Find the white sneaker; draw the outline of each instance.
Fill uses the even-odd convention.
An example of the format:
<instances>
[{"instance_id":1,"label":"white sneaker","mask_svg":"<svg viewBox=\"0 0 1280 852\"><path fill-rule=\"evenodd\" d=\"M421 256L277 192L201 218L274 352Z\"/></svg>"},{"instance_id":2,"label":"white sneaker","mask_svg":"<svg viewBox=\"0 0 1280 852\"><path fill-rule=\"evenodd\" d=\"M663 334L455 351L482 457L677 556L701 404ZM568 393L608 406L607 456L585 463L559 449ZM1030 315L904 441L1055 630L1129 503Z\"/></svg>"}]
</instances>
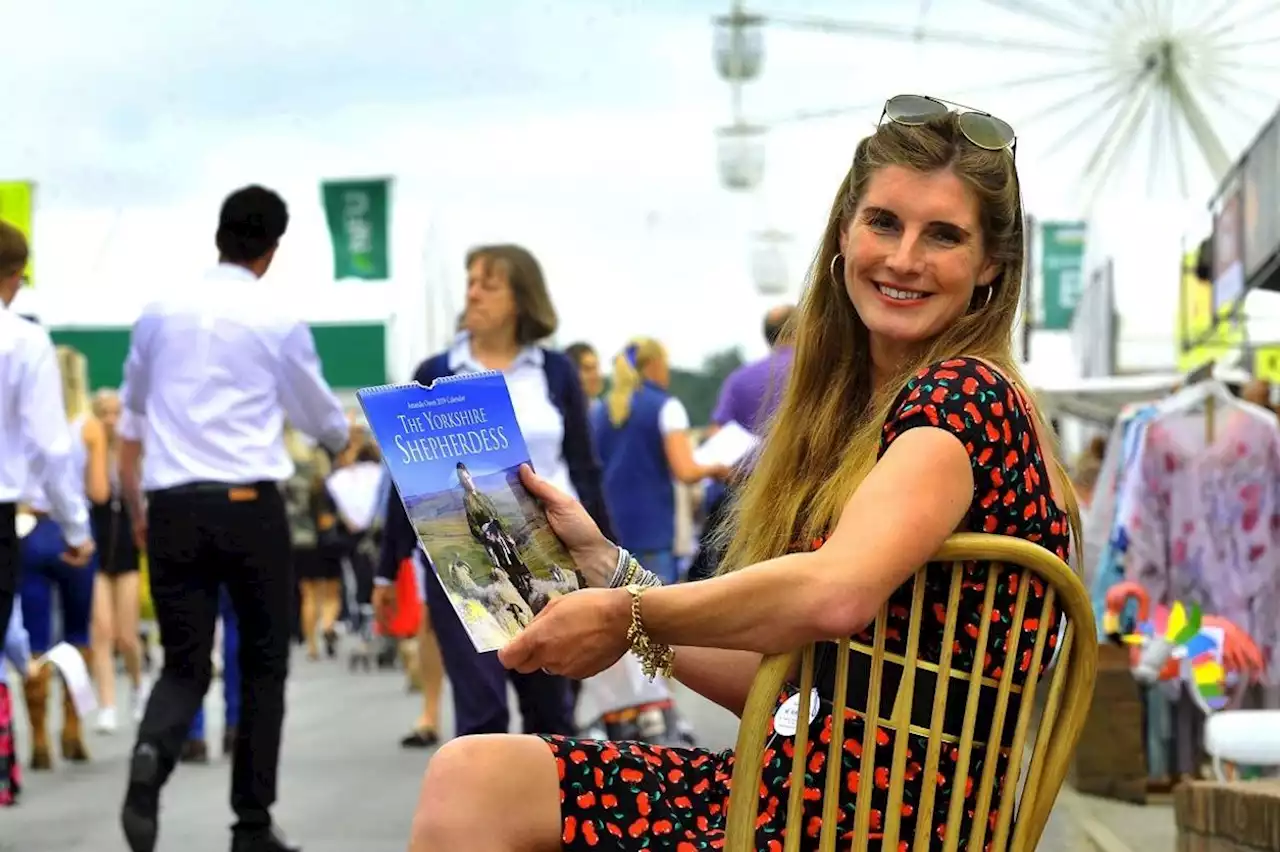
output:
<instances>
[{"instance_id":1,"label":"white sneaker","mask_svg":"<svg viewBox=\"0 0 1280 852\"><path fill-rule=\"evenodd\" d=\"M135 723L140 723L145 713L146 707L153 684L149 676L143 675L138 686L133 691L131 706L133 719Z\"/></svg>"},{"instance_id":2,"label":"white sneaker","mask_svg":"<svg viewBox=\"0 0 1280 852\"><path fill-rule=\"evenodd\" d=\"M112 707L102 707L97 714L96 727L96 731L101 734L114 734L118 728L116 708Z\"/></svg>"}]
</instances>

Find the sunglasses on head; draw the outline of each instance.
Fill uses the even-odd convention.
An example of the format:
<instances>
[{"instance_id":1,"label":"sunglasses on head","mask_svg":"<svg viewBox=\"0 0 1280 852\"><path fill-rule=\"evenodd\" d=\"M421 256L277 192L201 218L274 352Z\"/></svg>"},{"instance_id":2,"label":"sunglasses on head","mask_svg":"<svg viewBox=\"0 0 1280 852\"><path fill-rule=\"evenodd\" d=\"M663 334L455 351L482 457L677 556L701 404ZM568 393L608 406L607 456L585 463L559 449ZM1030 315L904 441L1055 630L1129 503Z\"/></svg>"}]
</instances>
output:
<instances>
[{"instance_id":1,"label":"sunglasses on head","mask_svg":"<svg viewBox=\"0 0 1280 852\"><path fill-rule=\"evenodd\" d=\"M982 149L992 151L1008 150L1016 157L1017 138L1013 129L1008 123L985 112L930 96L914 95L897 95L885 102L879 124L887 117L895 123L905 126L920 126L934 119L952 112L958 112L958 127L969 142Z\"/></svg>"}]
</instances>

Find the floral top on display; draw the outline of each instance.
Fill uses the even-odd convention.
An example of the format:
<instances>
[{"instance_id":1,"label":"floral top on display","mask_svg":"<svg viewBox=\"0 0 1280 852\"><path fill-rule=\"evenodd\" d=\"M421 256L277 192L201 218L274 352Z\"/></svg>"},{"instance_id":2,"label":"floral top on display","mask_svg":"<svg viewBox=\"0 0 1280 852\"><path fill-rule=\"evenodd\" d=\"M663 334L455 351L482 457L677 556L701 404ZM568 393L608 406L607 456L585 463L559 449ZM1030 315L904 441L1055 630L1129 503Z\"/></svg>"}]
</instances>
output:
<instances>
[{"instance_id":1,"label":"floral top on display","mask_svg":"<svg viewBox=\"0 0 1280 852\"><path fill-rule=\"evenodd\" d=\"M1175 414L1162 416L1149 424L1140 465L1140 481L1126 529L1128 541L1126 564L1128 577L1144 585L1155 602L1167 604L1177 600L1200 605L1204 611L1232 621L1256 641L1268 666L1267 683L1275 680L1274 658L1280 645L1280 514L1280 430L1243 410L1222 412L1216 439L1207 444L1203 415Z\"/></svg>"}]
</instances>

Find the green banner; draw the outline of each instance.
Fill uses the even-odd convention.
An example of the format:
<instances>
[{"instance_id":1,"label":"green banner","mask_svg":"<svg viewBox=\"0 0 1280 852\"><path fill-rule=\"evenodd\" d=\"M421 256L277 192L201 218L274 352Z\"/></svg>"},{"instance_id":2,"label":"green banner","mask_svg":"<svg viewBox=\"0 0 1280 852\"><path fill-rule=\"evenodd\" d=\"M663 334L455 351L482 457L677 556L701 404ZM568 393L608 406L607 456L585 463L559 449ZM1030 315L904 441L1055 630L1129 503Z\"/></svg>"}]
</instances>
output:
<instances>
[{"instance_id":1,"label":"green banner","mask_svg":"<svg viewBox=\"0 0 1280 852\"><path fill-rule=\"evenodd\" d=\"M335 279L387 280L390 276L389 241L389 227L390 179L327 181L322 186L323 202L333 247Z\"/></svg>"},{"instance_id":2,"label":"green banner","mask_svg":"<svg viewBox=\"0 0 1280 852\"><path fill-rule=\"evenodd\" d=\"M1087 226L1085 222L1044 222L1041 229L1043 298L1043 307L1041 328L1049 330L1068 330L1084 285L1085 250Z\"/></svg>"}]
</instances>

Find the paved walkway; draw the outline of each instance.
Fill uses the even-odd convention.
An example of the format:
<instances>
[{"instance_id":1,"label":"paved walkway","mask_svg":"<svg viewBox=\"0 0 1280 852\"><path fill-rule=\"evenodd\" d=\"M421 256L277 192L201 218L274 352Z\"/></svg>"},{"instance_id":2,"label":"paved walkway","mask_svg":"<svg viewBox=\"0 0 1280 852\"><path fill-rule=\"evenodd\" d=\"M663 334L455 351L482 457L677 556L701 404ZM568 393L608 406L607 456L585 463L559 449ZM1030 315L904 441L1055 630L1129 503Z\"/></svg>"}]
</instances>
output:
<instances>
[{"instance_id":1,"label":"paved walkway","mask_svg":"<svg viewBox=\"0 0 1280 852\"><path fill-rule=\"evenodd\" d=\"M397 740L416 715L417 698L406 696L401 674L350 675L340 663L309 663L298 656L289 688L289 707L277 820L309 852L404 852L410 818L427 755L399 750ZM60 765L51 773L27 774L27 787L21 807L0 811L0 852L127 852L117 822L132 737L123 730L113 737L91 736L92 763L82 766ZM164 792L160 852L224 852L229 845L228 762L217 758L207 766L180 766ZM683 692L679 701L707 747L720 748L732 745L737 722L730 714L694 695ZM1040 848L1048 852L1076 852L1090 849L1067 807L1056 812ZM211 744L220 741L221 698L216 683L208 702ZM1143 851L1163 852L1172 845L1143 844ZM446 692L446 731L450 703ZM26 743L20 741L20 753L27 754Z\"/></svg>"}]
</instances>

